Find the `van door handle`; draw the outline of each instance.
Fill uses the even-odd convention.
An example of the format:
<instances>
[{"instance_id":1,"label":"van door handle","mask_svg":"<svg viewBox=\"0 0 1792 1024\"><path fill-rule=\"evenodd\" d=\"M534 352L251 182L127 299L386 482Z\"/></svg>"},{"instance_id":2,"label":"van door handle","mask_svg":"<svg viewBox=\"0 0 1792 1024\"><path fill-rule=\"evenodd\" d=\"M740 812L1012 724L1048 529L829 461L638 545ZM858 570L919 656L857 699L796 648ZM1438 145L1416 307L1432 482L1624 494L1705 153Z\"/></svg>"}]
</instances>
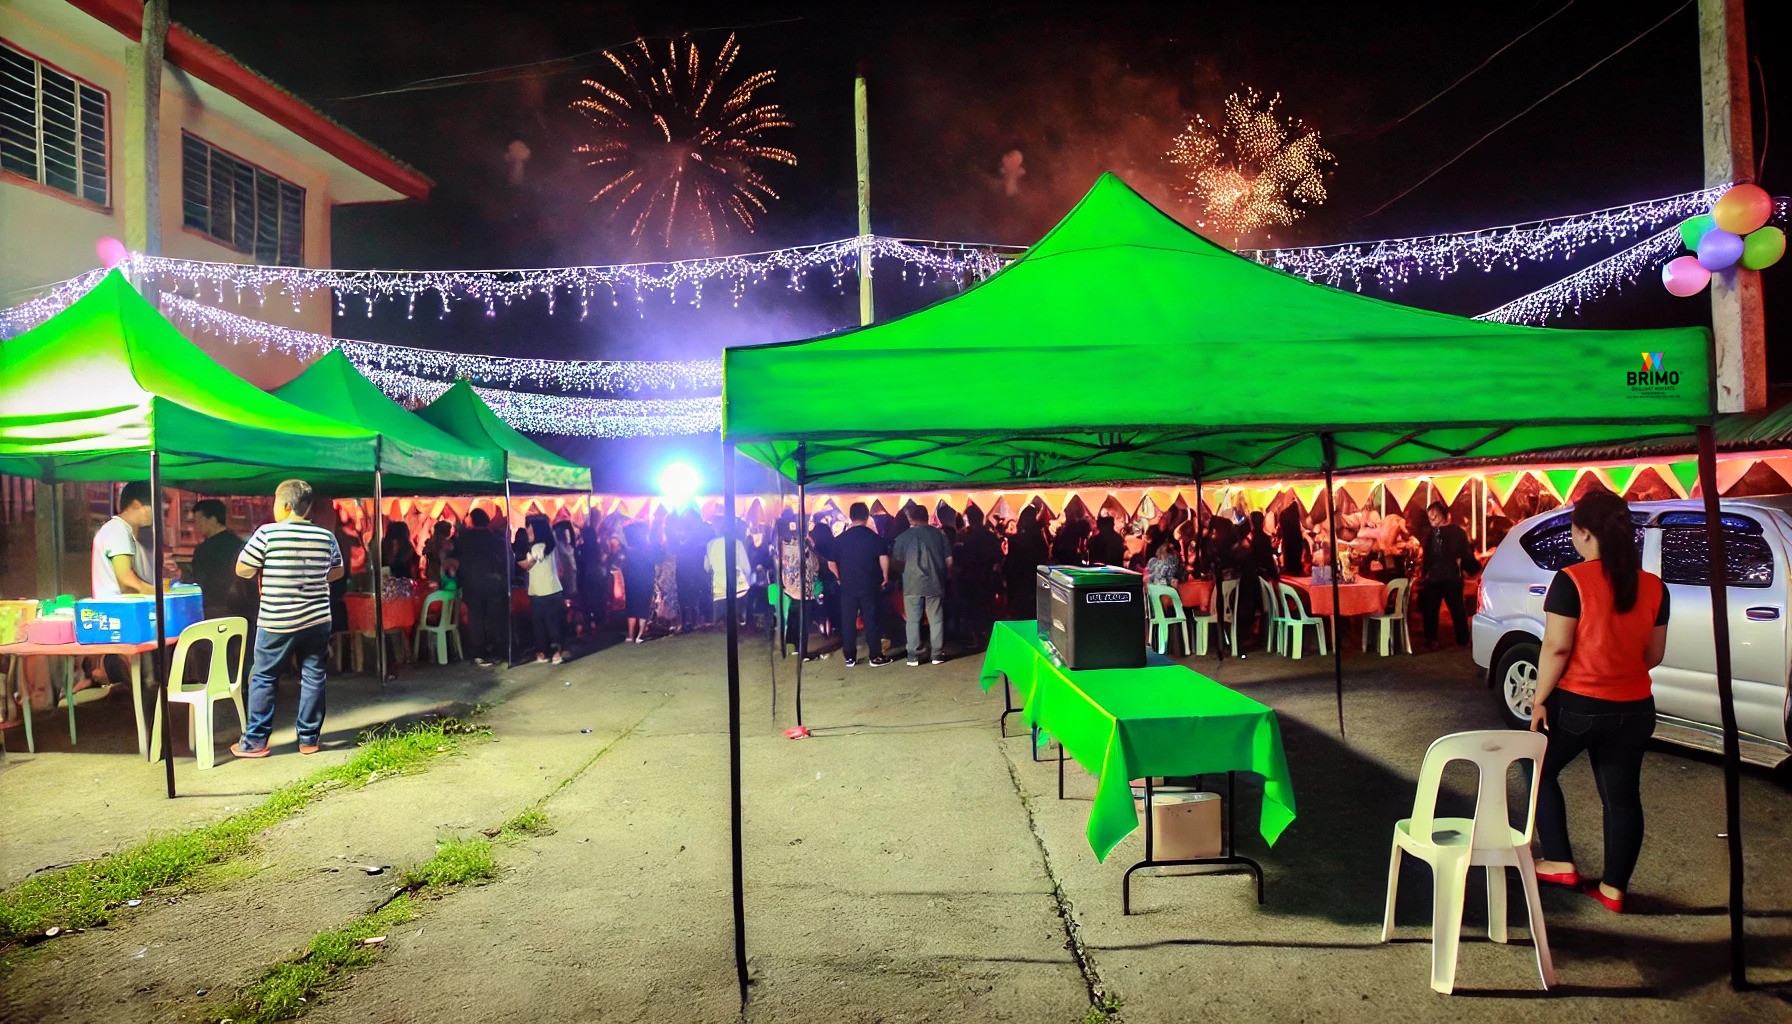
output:
<instances>
[{"instance_id":1,"label":"van door handle","mask_svg":"<svg viewBox=\"0 0 1792 1024\"><path fill-rule=\"evenodd\" d=\"M1531 585L1528 589L1529 593L1534 596L1546 596L1547 590L1547 586L1543 585Z\"/></svg>"},{"instance_id":2,"label":"van door handle","mask_svg":"<svg viewBox=\"0 0 1792 1024\"><path fill-rule=\"evenodd\" d=\"M1745 613L1748 619L1754 621L1768 621L1777 620L1780 615L1780 610L1774 607L1758 606L1748 608Z\"/></svg>"}]
</instances>

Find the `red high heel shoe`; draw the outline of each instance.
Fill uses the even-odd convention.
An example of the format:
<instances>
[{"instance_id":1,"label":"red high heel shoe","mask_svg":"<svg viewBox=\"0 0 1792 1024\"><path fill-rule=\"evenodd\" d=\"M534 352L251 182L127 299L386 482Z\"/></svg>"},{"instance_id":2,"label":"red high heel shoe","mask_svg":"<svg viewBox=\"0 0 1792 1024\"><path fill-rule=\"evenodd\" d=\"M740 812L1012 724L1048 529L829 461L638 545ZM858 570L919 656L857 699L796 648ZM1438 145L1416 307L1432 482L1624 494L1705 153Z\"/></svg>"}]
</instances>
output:
<instances>
[{"instance_id":1,"label":"red high heel shoe","mask_svg":"<svg viewBox=\"0 0 1792 1024\"><path fill-rule=\"evenodd\" d=\"M1556 885L1570 888L1583 889L1583 881L1576 871L1561 873L1546 873L1538 871L1535 875L1536 879L1541 883Z\"/></svg>"},{"instance_id":2,"label":"red high heel shoe","mask_svg":"<svg viewBox=\"0 0 1792 1024\"><path fill-rule=\"evenodd\" d=\"M1597 901L1610 911L1619 914L1623 913L1623 895L1615 899L1604 894L1599 884L1595 883L1585 889L1586 894Z\"/></svg>"}]
</instances>

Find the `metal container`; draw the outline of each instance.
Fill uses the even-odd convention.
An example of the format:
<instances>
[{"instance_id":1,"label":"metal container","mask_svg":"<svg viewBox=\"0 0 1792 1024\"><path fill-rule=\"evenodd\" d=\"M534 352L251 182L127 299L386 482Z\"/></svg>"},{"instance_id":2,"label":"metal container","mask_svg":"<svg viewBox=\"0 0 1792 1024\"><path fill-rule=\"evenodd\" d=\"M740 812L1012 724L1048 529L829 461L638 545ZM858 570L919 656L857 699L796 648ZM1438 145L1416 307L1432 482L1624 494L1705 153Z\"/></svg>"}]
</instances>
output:
<instances>
[{"instance_id":1,"label":"metal container","mask_svg":"<svg viewBox=\"0 0 1792 1024\"><path fill-rule=\"evenodd\" d=\"M1050 642L1066 666L1073 670L1142 668L1146 660L1146 623L1145 586L1143 574L1115 567L1080 567L1054 566L1048 577Z\"/></svg>"}]
</instances>

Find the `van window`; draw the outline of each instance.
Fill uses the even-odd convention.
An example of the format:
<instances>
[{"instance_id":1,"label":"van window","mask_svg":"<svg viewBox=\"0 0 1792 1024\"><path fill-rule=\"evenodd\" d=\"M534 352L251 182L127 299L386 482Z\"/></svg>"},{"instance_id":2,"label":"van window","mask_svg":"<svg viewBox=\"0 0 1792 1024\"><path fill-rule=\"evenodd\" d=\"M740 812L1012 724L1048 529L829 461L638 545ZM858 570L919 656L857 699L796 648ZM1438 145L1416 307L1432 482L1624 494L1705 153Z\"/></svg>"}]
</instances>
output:
<instances>
[{"instance_id":1,"label":"van window","mask_svg":"<svg viewBox=\"0 0 1792 1024\"><path fill-rule=\"evenodd\" d=\"M1525 534L1521 542L1523 549L1540 568L1553 572L1583 561L1573 546L1571 534L1571 512L1564 512L1542 522ZM1643 525L1648 519L1648 513L1632 510L1631 517L1636 526L1635 541L1640 554L1644 541Z\"/></svg>"},{"instance_id":2,"label":"van window","mask_svg":"<svg viewBox=\"0 0 1792 1024\"><path fill-rule=\"evenodd\" d=\"M1671 519L1663 517L1661 578L1667 583L1708 586L1710 568L1709 551L1702 513L1677 513ZM1722 518L1727 582L1730 587L1764 589L1774 586L1773 552L1758 523L1741 516L1726 513Z\"/></svg>"}]
</instances>

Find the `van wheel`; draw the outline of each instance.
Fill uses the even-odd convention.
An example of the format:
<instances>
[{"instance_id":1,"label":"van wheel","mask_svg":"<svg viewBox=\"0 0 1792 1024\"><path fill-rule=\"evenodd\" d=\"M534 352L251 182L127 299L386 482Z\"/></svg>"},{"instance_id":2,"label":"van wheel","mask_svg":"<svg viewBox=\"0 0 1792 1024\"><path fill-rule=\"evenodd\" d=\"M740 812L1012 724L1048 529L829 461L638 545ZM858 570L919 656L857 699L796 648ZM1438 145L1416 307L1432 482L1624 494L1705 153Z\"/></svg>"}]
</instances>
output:
<instances>
[{"instance_id":1,"label":"van wheel","mask_svg":"<svg viewBox=\"0 0 1792 1024\"><path fill-rule=\"evenodd\" d=\"M1497 696L1501 713L1508 727L1515 729L1528 729L1530 725L1532 699L1537 684L1540 644L1528 641L1515 644L1502 657L1494 673Z\"/></svg>"}]
</instances>

